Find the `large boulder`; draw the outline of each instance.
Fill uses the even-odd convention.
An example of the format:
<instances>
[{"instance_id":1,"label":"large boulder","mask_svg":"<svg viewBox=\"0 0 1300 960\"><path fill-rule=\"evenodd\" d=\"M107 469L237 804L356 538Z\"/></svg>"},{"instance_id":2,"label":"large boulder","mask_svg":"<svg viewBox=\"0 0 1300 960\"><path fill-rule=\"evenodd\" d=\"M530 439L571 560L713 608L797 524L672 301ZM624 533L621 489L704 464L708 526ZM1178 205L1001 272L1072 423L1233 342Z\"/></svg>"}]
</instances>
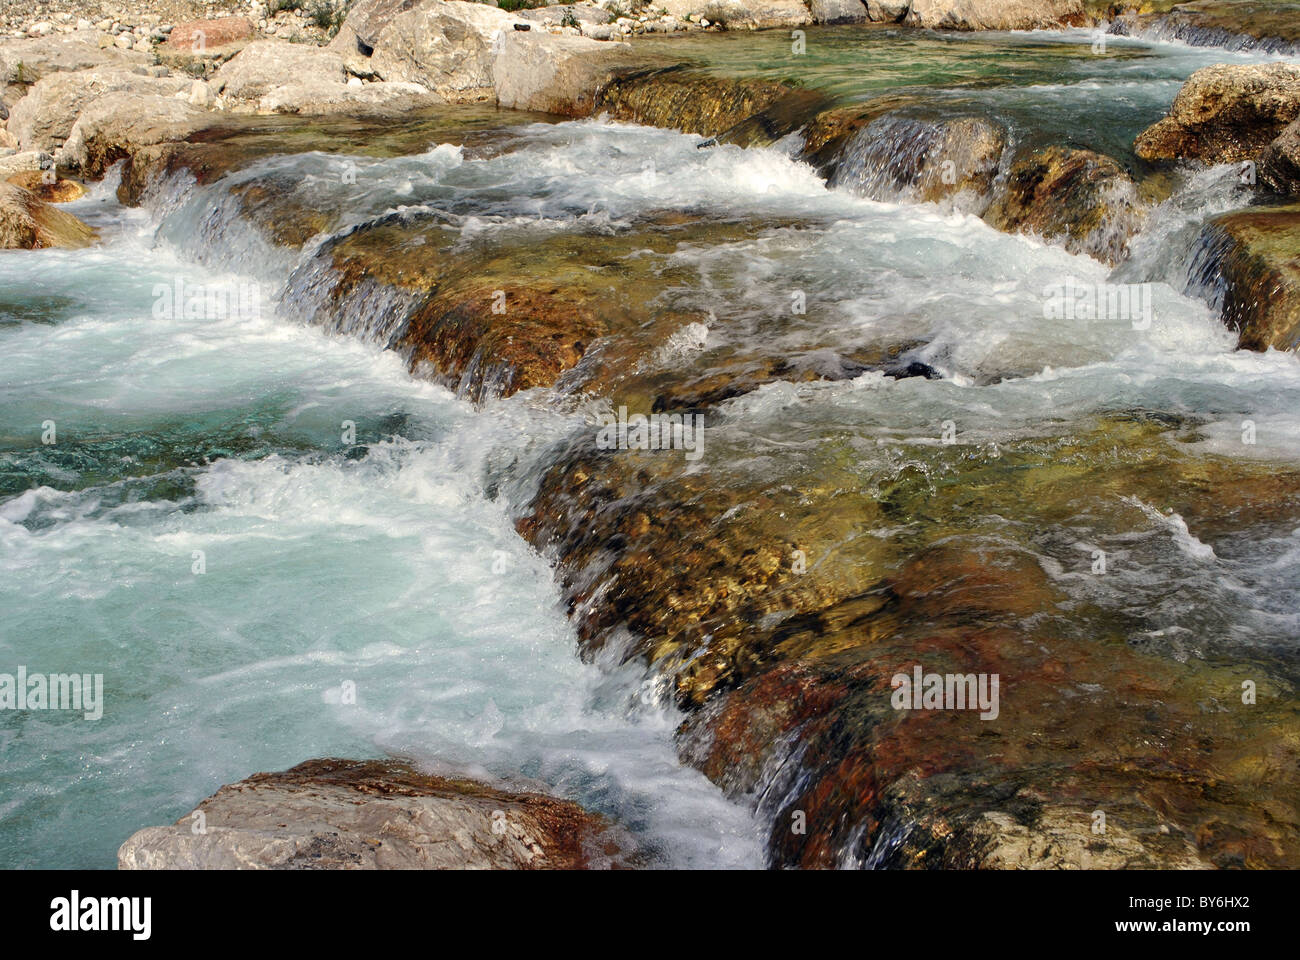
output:
<instances>
[{"instance_id":1,"label":"large boulder","mask_svg":"<svg viewBox=\"0 0 1300 960\"><path fill-rule=\"evenodd\" d=\"M213 92L219 96L226 107L238 112L256 112L263 97L291 84L342 85L347 79L342 57L334 51L310 45L278 40L262 40L251 43L216 72L211 82Z\"/></svg>"},{"instance_id":2,"label":"large boulder","mask_svg":"<svg viewBox=\"0 0 1300 960\"><path fill-rule=\"evenodd\" d=\"M1278 192L1300 195L1300 118L1287 126L1279 136L1265 150L1259 163L1258 172L1260 181Z\"/></svg>"},{"instance_id":3,"label":"large boulder","mask_svg":"<svg viewBox=\"0 0 1300 960\"><path fill-rule=\"evenodd\" d=\"M511 31L501 37L491 63L492 75L499 104L506 107L576 116L589 115L596 107L596 93L616 75L644 62L644 58L634 54L630 46L585 38L537 32Z\"/></svg>"},{"instance_id":4,"label":"large boulder","mask_svg":"<svg viewBox=\"0 0 1300 960\"><path fill-rule=\"evenodd\" d=\"M1083 15L1083 0L912 0L904 21L911 25L932 29L995 30L1030 29L1059 25Z\"/></svg>"},{"instance_id":5,"label":"large boulder","mask_svg":"<svg viewBox=\"0 0 1300 960\"><path fill-rule=\"evenodd\" d=\"M577 869L610 866L616 833L601 819L570 802L538 794L506 792L475 782L422 775L400 762L313 760L281 773L259 773L224 787L170 827L146 827L125 840L118 853L119 869Z\"/></svg>"},{"instance_id":6,"label":"large boulder","mask_svg":"<svg viewBox=\"0 0 1300 960\"><path fill-rule=\"evenodd\" d=\"M1113 265L1128 257L1128 239L1140 229L1146 217L1146 208L1139 202L1135 183L1113 159L1087 150L1052 147L1017 159L1008 176L1005 190L985 213L984 219L997 228L1010 233L1028 233L1063 246L1070 252L1088 255Z\"/></svg>"},{"instance_id":7,"label":"large boulder","mask_svg":"<svg viewBox=\"0 0 1300 960\"><path fill-rule=\"evenodd\" d=\"M95 231L73 215L52 206L27 189L4 181L0 186L0 249L35 249L56 247L75 248L89 246L96 238Z\"/></svg>"},{"instance_id":8,"label":"large boulder","mask_svg":"<svg viewBox=\"0 0 1300 960\"><path fill-rule=\"evenodd\" d=\"M100 178L115 161L126 160L119 196L138 196L155 162L162 157L167 146L185 140L198 131L214 124L219 116L175 97L127 92L114 92L99 98L82 112L57 158L60 165L77 171L85 178Z\"/></svg>"},{"instance_id":9,"label":"large boulder","mask_svg":"<svg viewBox=\"0 0 1300 960\"><path fill-rule=\"evenodd\" d=\"M1276 62L1266 64L1216 65L1196 71L1180 89L1166 117L1141 132L1135 143L1136 154L1147 160L1198 159L1208 163L1238 162L1257 158L1288 124L1300 117L1300 65Z\"/></svg>"},{"instance_id":10,"label":"large boulder","mask_svg":"<svg viewBox=\"0 0 1300 960\"><path fill-rule=\"evenodd\" d=\"M196 52L209 48L219 47L251 38L254 31L253 24L245 17L224 17L223 18L189 21L176 25L162 46L173 51L187 51Z\"/></svg>"},{"instance_id":11,"label":"large boulder","mask_svg":"<svg viewBox=\"0 0 1300 960\"><path fill-rule=\"evenodd\" d=\"M47 76L34 85L28 95L14 106L8 128L17 138L22 149L54 151L66 140L78 116L91 102L108 93L121 92L170 96L189 87L191 80L174 77L154 77L122 69L105 69L55 73Z\"/></svg>"},{"instance_id":12,"label":"large boulder","mask_svg":"<svg viewBox=\"0 0 1300 960\"><path fill-rule=\"evenodd\" d=\"M864 22L867 18L867 11L864 0L812 0L809 7L814 23L839 23Z\"/></svg>"},{"instance_id":13,"label":"large boulder","mask_svg":"<svg viewBox=\"0 0 1300 960\"><path fill-rule=\"evenodd\" d=\"M349 70L360 76L371 76L384 80L419 83L451 102L466 102L493 98L492 64L494 40L509 33L521 19L490 5L450 0L362 0L352 10L328 49L332 54L345 58Z\"/></svg>"},{"instance_id":14,"label":"large boulder","mask_svg":"<svg viewBox=\"0 0 1300 960\"><path fill-rule=\"evenodd\" d=\"M422 85L406 82L374 82L362 84L354 80L350 83L292 83L265 94L257 103L257 113L271 113L312 115L326 115L363 112L368 115L400 113L446 102L439 96Z\"/></svg>"},{"instance_id":15,"label":"large boulder","mask_svg":"<svg viewBox=\"0 0 1300 960\"><path fill-rule=\"evenodd\" d=\"M874 22L900 22L906 17L911 5L911 0L867 0L866 4L868 19Z\"/></svg>"}]
</instances>

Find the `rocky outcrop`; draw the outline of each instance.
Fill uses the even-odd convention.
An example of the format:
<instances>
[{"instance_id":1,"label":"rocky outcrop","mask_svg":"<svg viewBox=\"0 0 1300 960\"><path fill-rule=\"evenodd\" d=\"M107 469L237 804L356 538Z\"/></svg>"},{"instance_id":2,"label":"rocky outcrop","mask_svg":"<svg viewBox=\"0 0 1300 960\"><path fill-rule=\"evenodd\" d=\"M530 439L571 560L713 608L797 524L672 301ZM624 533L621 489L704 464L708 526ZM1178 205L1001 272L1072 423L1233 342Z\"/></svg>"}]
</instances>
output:
<instances>
[{"instance_id":1,"label":"rocky outcrop","mask_svg":"<svg viewBox=\"0 0 1300 960\"><path fill-rule=\"evenodd\" d=\"M223 788L170 827L148 827L129 837L118 852L119 869L583 869L611 866L631 850L622 834L576 804L539 794L507 792L475 782L424 775L398 761L311 760L281 773L259 773Z\"/></svg>"},{"instance_id":2,"label":"rocky outcrop","mask_svg":"<svg viewBox=\"0 0 1300 960\"><path fill-rule=\"evenodd\" d=\"M1258 167L1258 180L1279 193L1300 195L1300 118L1286 127L1283 131L1263 152Z\"/></svg>"},{"instance_id":3,"label":"rocky outcrop","mask_svg":"<svg viewBox=\"0 0 1300 960\"><path fill-rule=\"evenodd\" d=\"M122 196L138 196L153 162L161 156L167 146L182 141L215 122L217 117L175 97L124 92L116 92L102 96L81 112L58 156L58 162L88 178L100 178L112 164L124 159L123 180L119 192Z\"/></svg>"},{"instance_id":4,"label":"rocky outcrop","mask_svg":"<svg viewBox=\"0 0 1300 960\"><path fill-rule=\"evenodd\" d=\"M911 0L867 0L866 4L869 20L877 22L888 22L893 23L900 22L906 17L911 5Z\"/></svg>"},{"instance_id":5,"label":"rocky outcrop","mask_svg":"<svg viewBox=\"0 0 1300 960\"><path fill-rule=\"evenodd\" d=\"M1147 212L1139 200L1134 182L1114 160L1091 151L1054 147L1019 158L1013 165L1004 190L984 215L984 219L999 229L1009 232L1029 233L1064 246L1070 252L1087 254L1112 265L1126 258L1129 239L1143 224Z\"/></svg>"},{"instance_id":6,"label":"rocky outcrop","mask_svg":"<svg viewBox=\"0 0 1300 960\"><path fill-rule=\"evenodd\" d=\"M332 51L307 45L275 40L262 40L250 44L217 71L211 82L213 90L231 110L252 112L258 110L263 98L290 84L307 84L325 87L342 87L348 80L342 57Z\"/></svg>"},{"instance_id":7,"label":"rocky outcrop","mask_svg":"<svg viewBox=\"0 0 1300 960\"><path fill-rule=\"evenodd\" d=\"M491 63L491 73L499 105L506 107L575 116L584 116L596 111L598 93L613 79L646 64L647 58L635 54L628 46L584 38L510 30L497 41Z\"/></svg>"},{"instance_id":8,"label":"rocky outcrop","mask_svg":"<svg viewBox=\"0 0 1300 960\"><path fill-rule=\"evenodd\" d=\"M88 246L96 240L95 231L71 214L53 207L28 190L8 182L0 184L0 249L37 249L55 247L78 248Z\"/></svg>"},{"instance_id":9,"label":"rocky outcrop","mask_svg":"<svg viewBox=\"0 0 1300 960\"><path fill-rule=\"evenodd\" d=\"M1272 348L1289 351L1300 347L1300 206L1248 209L1216 217L1205 226L1190 271L1192 293L1203 296L1220 309L1224 324L1239 333L1239 346L1244 349L1261 350Z\"/></svg>"},{"instance_id":10,"label":"rocky outcrop","mask_svg":"<svg viewBox=\"0 0 1300 960\"><path fill-rule=\"evenodd\" d=\"M1289 123L1300 117L1300 66L1284 63L1240 65L1216 65L1196 71L1180 89L1167 116L1142 132L1134 143L1137 155L1147 160L1195 159L1208 163L1236 162L1256 159Z\"/></svg>"},{"instance_id":11,"label":"rocky outcrop","mask_svg":"<svg viewBox=\"0 0 1300 960\"><path fill-rule=\"evenodd\" d=\"M911 0L904 22L910 25L935 29L980 30L1001 30L1028 29L1056 26L1081 15L1083 8L1082 0Z\"/></svg>"},{"instance_id":12,"label":"rocky outcrop","mask_svg":"<svg viewBox=\"0 0 1300 960\"><path fill-rule=\"evenodd\" d=\"M867 9L864 0L811 0L809 8L813 21L817 23L834 24L863 22L867 20Z\"/></svg>"},{"instance_id":13,"label":"rocky outcrop","mask_svg":"<svg viewBox=\"0 0 1300 960\"><path fill-rule=\"evenodd\" d=\"M814 15L802 0L664 0L661 4L654 6L655 10L663 9L679 20L683 20L689 15L704 19L714 26L719 25L729 29L785 28L801 26L813 22Z\"/></svg>"},{"instance_id":14,"label":"rocky outcrop","mask_svg":"<svg viewBox=\"0 0 1300 960\"><path fill-rule=\"evenodd\" d=\"M512 29L518 18L493 6L449 0L361 0L352 10L328 50L347 61L348 68L359 76L421 84L451 103L491 99L494 95L492 67L495 39Z\"/></svg>"},{"instance_id":15,"label":"rocky outcrop","mask_svg":"<svg viewBox=\"0 0 1300 960\"><path fill-rule=\"evenodd\" d=\"M54 73L110 68L128 69L149 66L150 56L142 51L126 50L116 46L101 46L94 34L85 31L0 43L0 86L13 85L28 86Z\"/></svg>"},{"instance_id":16,"label":"rocky outcrop","mask_svg":"<svg viewBox=\"0 0 1300 960\"><path fill-rule=\"evenodd\" d=\"M89 104L108 93L121 92L144 95L172 96L190 87L192 80L175 77L154 77L120 69L99 69L93 70L55 73L46 77L34 85L26 97L14 106L8 126L24 150L55 151L64 143L78 117Z\"/></svg>"}]
</instances>

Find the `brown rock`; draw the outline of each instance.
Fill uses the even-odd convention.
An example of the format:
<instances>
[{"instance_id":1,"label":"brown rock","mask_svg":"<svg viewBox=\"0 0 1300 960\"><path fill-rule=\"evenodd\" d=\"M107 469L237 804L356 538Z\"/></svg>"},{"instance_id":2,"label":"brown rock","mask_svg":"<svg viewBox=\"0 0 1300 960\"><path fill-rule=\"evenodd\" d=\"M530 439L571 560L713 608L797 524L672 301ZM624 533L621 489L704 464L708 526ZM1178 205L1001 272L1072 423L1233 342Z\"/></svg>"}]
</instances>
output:
<instances>
[{"instance_id":1,"label":"brown rock","mask_svg":"<svg viewBox=\"0 0 1300 960\"><path fill-rule=\"evenodd\" d=\"M11 183L1 183L0 188L0 249L36 249L54 247L76 248L88 246L96 240L95 231L75 217L48 204L30 191Z\"/></svg>"},{"instance_id":2,"label":"brown rock","mask_svg":"<svg viewBox=\"0 0 1300 960\"><path fill-rule=\"evenodd\" d=\"M28 171L10 176L7 182L21 187L31 192L46 203L61 203L73 201L85 195L86 190L80 183L60 178L49 181L43 171Z\"/></svg>"},{"instance_id":3,"label":"brown rock","mask_svg":"<svg viewBox=\"0 0 1300 960\"><path fill-rule=\"evenodd\" d=\"M1021 158L1013 164L1004 191L984 214L984 219L997 228L1009 232L1030 233L1061 244L1072 253L1084 253L1114 265L1128 255L1128 239L1139 230L1147 214L1138 199L1136 185L1114 160L1091 151L1052 147Z\"/></svg>"},{"instance_id":4,"label":"brown rock","mask_svg":"<svg viewBox=\"0 0 1300 960\"><path fill-rule=\"evenodd\" d=\"M1196 71L1181 88L1167 116L1140 134L1135 143L1136 154L1146 160L1198 159L1209 164L1255 160L1289 123L1300 117L1300 66L1284 63L1242 65L1216 65Z\"/></svg>"},{"instance_id":5,"label":"brown rock","mask_svg":"<svg viewBox=\"0 0 1300 960\"><path fill-rule=\"evenodd\" d=\"M625 838L601 819L573 803L538 794L508 792L479 783L425 775L398 761L311 760L281 773L260 773L222 788L171 827L148 827L131 836L119 850L119 869L579 869L607 867L630 850Z\"/></svg>"},{"instance_id":6,"label":"brown rock","mask_svg":"<svg viewBox=\"0 0 1300 960\"><path fill-rule=\"evenodd\" d=\"M224 46L234 42L249 39L253 34L253 24L246 18L237 16L184 22L175 25L163 46L172 50L195 51Z\"/></svg>"}]
</instances>

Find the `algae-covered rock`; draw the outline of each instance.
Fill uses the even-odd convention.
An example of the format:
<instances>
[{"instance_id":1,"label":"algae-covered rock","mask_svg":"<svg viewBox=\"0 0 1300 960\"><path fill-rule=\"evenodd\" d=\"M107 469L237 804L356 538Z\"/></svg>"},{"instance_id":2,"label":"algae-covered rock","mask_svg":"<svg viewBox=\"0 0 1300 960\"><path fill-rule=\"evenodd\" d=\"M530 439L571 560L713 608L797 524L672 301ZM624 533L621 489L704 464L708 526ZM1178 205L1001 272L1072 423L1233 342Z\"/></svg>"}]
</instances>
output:
<instances>
[{"instance_id":1,"label":"algae-covered rock","mask_svg":"<svg viewBox=\"0 0 1300 960\"><path fill-rule=\"evenodd\" d=\"M1239 332L1241 348L1259 350L1271 348L1291 350L1300 346L1300 205L1277 208L1257 208L1234 212L1213 219L1205 228L1192 268L1194 286L1220 308L1224 323Z\"/></svg>"},{"instance_id":2,"label":"algae-covered rock","mask_svg":"<svg viewBox=\"0 0 1300 960\"><path fill-rule=\"evenodd\" d=\"M1033 234L1062 245L1071 252L1085 253L1111 265L1126 258L1129 238L1140 228L1146 216L1133 181L1116 161L1092 151L1053 147L1020 158L1013 164L1004 190L983 217L1000 230Z\"/></svg>"}]
</instances>

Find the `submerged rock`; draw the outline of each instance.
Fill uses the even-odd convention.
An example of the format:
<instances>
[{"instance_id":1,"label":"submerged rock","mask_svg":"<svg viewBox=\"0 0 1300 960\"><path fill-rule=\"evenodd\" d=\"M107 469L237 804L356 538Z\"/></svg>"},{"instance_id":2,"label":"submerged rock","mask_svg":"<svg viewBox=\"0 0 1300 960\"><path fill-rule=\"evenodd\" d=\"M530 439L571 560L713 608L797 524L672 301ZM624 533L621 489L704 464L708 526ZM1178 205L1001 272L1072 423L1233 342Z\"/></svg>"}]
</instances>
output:
<instances>
[{"instance_id":1,"label":"submerged rock","mask_svg":"<svg viewBox=\"0 0 1300 960\"><path fill-rule=\"evenodd\" d=\"M634 70L613 79L598 92L594 102L598 110L607 112L616 119L676 129L705 136L717 136L790 96L796 90L791 84L755 78L734 79L722 78L681 66Z\"/></svg>"},{"instance_id":2,"label":"submerged rock","mask_svg":"<svg viewBox=\"0 0 1300 960\"><path fill-rule=\"evenodd\" d=\"M587 869L613 866L631 850L626 838L601 818L573 803L538 794L508 792L476 782L424 775L398 761L355 761L326 759L308 761L281 773L259 773L222 788L171 827L148 827L132 835L118 850L118 869Z\"/></svg>"},{"instance_id":3,"label":"submerged rock","mask_svg":"<svg viewBox=\"0 0 1300 960\"><path fill-rule=\"evenodd\" d=\"M845 145L831 164L830 186L843 187L873 199L908 202L947 202L963 212L982 213L991 201L993 187L1007 143L1006 132L1001 126L977 117L931 119L890 112L866 125Z\"/></svg>"},{"instance_id":4,"label":"submerged rock","mask_svg":"<svg viewBox=\"0 0 1300 960\"><path fill-rule=\"evenodd\" d=\"M1138 156L1147 160L1197 159L1207 163L1235 162L1256 159L1288 124L1300 117L1300 66L1284 63L1240 65L1216 65L1196 71L1180 89L1167 116L1145 130L1134 143Z\"/></svg>"},{"instance_id":5,"label":"submerged rock","mask_svg":"<svg viewBox=\"0 0 1300 960\"><path fill-rule=\"evenodd\" d=\"M1138 197L1135 183L1114 160L1091 151L1053 147L1019 158L1012 166L1004 191L983 216L991 225L1008 232L1029 233L1063 245L1070 252L1087 254L1112 265L1128 257L1128 239L1139 230L1147 214Z\"/></svg>"},{"instance_id":6,"label":"submerged rock","mask_svg":"<svg viewBox=\"0 0 1300 960\"><path fill-rule=\"evenodd\" d=\"M96 232L73 215L52 206L32 192L14 184L6 182L0 184L0 249L35 249L55 247L77 248L88 246L96 240Z\"/></svg>"},{"instance_id":7,"label":"submerged rock","mask_svg":"<svg viewBox=\"0 0 1300 960\"><path fill-rule=\"evenodd\" d=\"M1090 592L1045 555L1073 543L1082 524L1093 538L1128 538L1152 522L1121 497L1170 506L1202 531L1202 515L1223 517L1222 492L1247 488L1282 499L1276 529L1293 526L1300 476L1264 465L1173 456L1162 425L1121 418L990 448L912 447L898 458L839 418L818 427L795 408L771 437L730 417L711 422L708 456L694 464L667 452L601 451L577 437L546 475L520 532L559 559L563 589L585 649L650 663L687 716L678 741L683 757L771 823L768 852L771 865L813 867L1146 867L1275 866L1300 862L1300 818L1265 768L1294 782L1300 739L1287 713L1288 683L1274 680L1257 707L1233 699L1243 678L1267 675L1261 665L1189 663L1125 640L1157 629L1130 597L1117 608L1081 598ZM1002 699L995 718L960 709L901 709L893 702L896 676L919 664L937 674L998 675ZM1238 525L1259 519L1247 510L1234 513Z\"/></svg>"},{"instance_id":8,"label":"submerged rock","mask_svg":"<svg viewBox=\"0 0 1300 960\"><path fill-rule=\"evenodd\" d=\"M1220 309L1224 323L1240 333L1239 347L1256 350L1272 349L1293 350L1300 346L1300 205L1286 207L1248 209L1216 217L1206 226L1191 267L1192 292L1208 297L1213 305Z\"/></svg>"}]
</instances>

